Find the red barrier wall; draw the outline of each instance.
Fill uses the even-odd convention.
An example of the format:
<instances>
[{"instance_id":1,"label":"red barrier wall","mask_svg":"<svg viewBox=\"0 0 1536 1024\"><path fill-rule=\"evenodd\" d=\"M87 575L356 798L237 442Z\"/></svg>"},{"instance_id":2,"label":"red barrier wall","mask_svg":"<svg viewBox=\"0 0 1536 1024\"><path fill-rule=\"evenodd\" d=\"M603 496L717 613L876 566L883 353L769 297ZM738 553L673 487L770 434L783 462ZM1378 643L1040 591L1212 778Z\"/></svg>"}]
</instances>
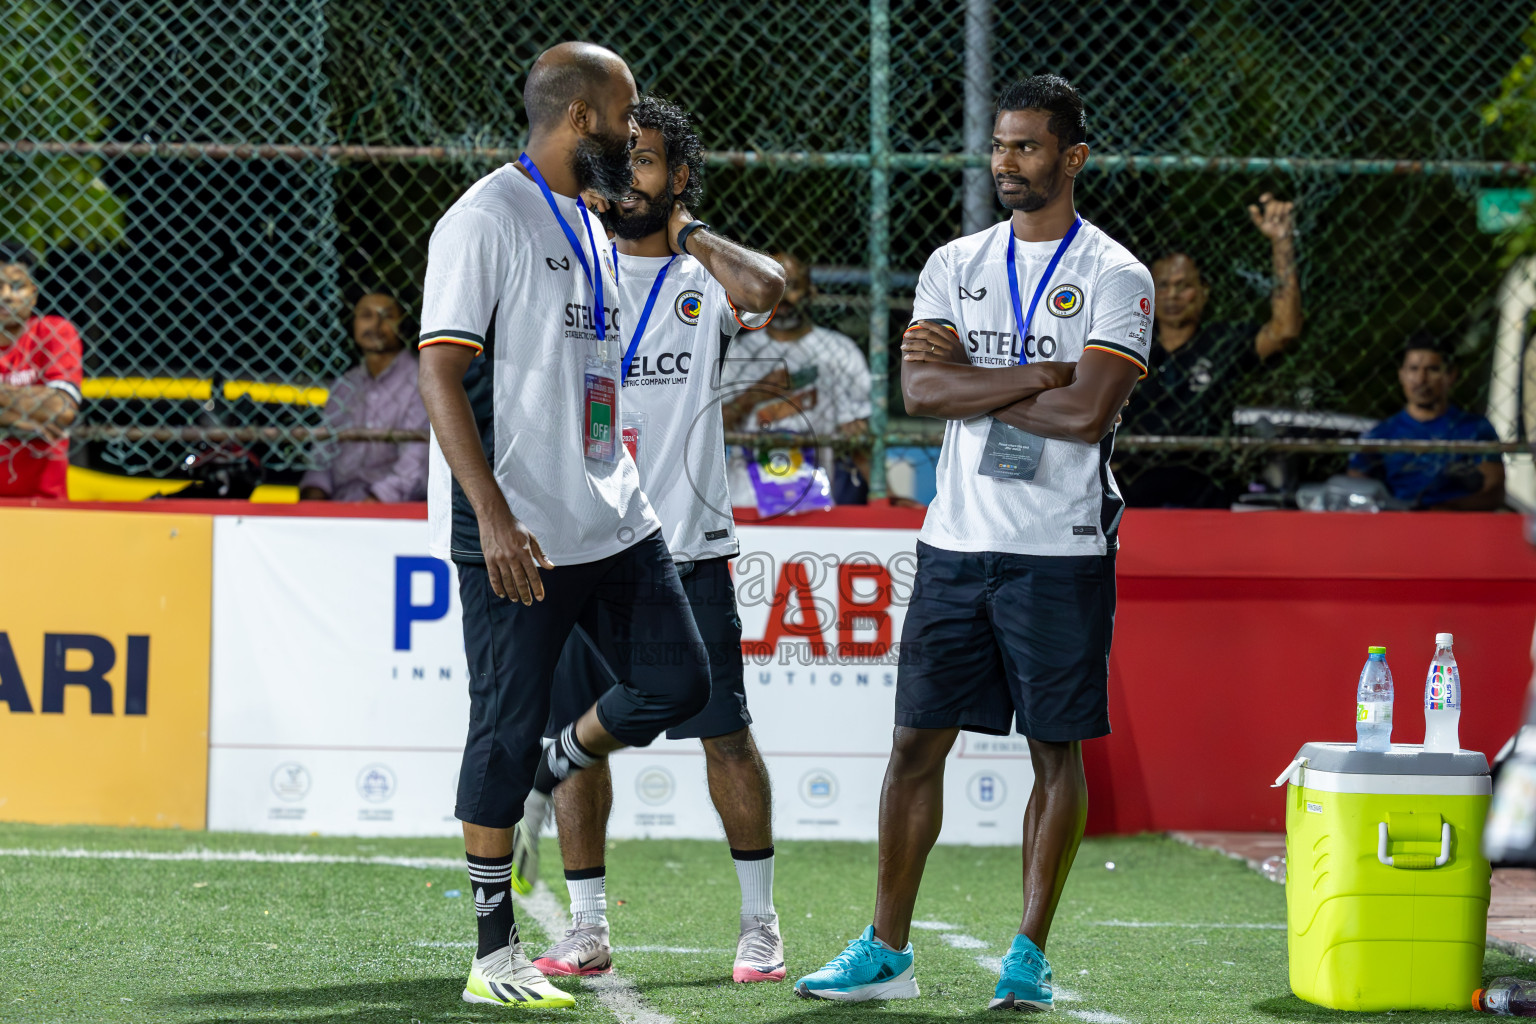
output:
<instances>
[{"instance_id":1,"label":"red barrier wall","mask_svg":"<svg viewBox=\"0 0 1536 1024\"><path fill-rule=\"evenodd\" d=\"M1110 677L1113 736L1086 745L1091 796L1090 831L1283 830L1283 801L1269 785L1307 740L1353 740L1354 688L1369 644L1385 644L1395 683L1394 742L1422 742L1424 727L1420 697L1436 631L1452 631L1463 682L1462 746L1493 755L1517 728L1531 669L1531 635L1536 616L1536 555L1523 539L1521 518L1515 515L1434 513L1330 514L1131 510L1122 525L1117 618Z\"/></svg>"}]
</instances>

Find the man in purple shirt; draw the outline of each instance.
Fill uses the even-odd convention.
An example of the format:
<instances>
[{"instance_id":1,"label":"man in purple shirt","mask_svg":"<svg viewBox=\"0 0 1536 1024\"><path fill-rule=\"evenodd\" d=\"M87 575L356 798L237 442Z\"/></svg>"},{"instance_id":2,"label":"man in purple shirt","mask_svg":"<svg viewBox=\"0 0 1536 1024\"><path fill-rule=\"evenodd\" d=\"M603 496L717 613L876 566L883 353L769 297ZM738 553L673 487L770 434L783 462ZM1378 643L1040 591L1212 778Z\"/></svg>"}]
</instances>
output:
<instances>
[{"instance_id":1,"label":"man in purple shirt","mask_svg":"<svg viewBox=\"0 0 1536 1024\"><path fill-rule=\"evenodd\" d=\"M428 418L417 391L417 359L406 349L397 332L404 311L390 295L368 294L354 308L353 337L364 361L334 382L325 408L324 425L333 429L366 428L427 431ZM427 443L349 442L321 446L316 457L322 467L306 473L301 482L301 499L355 502L401 502L425 500L428 471Z\"/></svg>"}]
</instances>

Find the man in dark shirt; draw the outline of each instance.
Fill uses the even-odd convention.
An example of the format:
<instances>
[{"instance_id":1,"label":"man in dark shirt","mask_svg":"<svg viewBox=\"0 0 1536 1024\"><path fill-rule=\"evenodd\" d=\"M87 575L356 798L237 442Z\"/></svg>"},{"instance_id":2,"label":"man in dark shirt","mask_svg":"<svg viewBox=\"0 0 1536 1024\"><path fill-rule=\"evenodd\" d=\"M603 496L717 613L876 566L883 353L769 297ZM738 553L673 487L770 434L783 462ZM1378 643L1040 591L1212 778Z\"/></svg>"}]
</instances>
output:
<instances>
[{"instance_id":1,"label":"man in dark shirt","mask_svg":"<svg viewBox=\"0 0 1536 1024\"><path fill-rule=\"evenodd\" d=\"M1267 192L1248 211L1256 228L1271 241L1274 282L1269 320L1258 328L1250 324L1210 324L1202 322L1210 291L1192 257L1175 251L1152 263L1155 289L1155 337L1147 379L1134 391L1124 418L1123 433L1183 436L1222 434L1231 420L1235 391L1245 376L1278 355L1300 334L1303 318L1293 243L1293 203L1280 201ZM1136 474L1126 494L1128 505L1184 506L1224 503L1206 475L1182 466L1157 466Z\"/></svg>"},{"instance_id":2,"label":"man in dark shirt","mask_svg":"<svg viewBox=\"0 0 1536 1024\"><path fill-rule=\"evenodd\" d=\"M1501 454L1459 455L1448 453L1396 452L1383 454L1357 453L1350 457L1350 475L1382 479L1396 498L1414 503L1416 508L1440 510L1492 510L1504 506L1505 473ZM1417 332L1405 342L1398 374L1406 399L1405 408L1366 431L1364 438L1412 440L1499 440L1489 420L1451 405L1448 397L1457 377L1447 346L1427 332Z\"/></svg>"}]
</instances>

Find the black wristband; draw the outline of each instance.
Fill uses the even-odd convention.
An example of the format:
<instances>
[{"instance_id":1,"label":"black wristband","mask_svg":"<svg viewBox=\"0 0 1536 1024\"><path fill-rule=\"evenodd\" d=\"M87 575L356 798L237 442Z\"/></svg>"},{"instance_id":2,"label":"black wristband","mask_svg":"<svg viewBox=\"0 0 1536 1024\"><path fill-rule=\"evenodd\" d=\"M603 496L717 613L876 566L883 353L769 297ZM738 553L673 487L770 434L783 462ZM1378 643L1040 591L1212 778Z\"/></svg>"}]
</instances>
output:
<instances>
[{"instance_id":1,"label":"black wristband","mask_svg":"<svg viewBox=\"0 0 1536 1024\"><path fill-rule=\"evenodd\" d=\"M686 242L691 233L699 229L706 229L710 226L703 221L695 219L691 221L681 229L679 231L677 236L678 250L685 254L687 253Z\"/></svg>"}]
</instances>

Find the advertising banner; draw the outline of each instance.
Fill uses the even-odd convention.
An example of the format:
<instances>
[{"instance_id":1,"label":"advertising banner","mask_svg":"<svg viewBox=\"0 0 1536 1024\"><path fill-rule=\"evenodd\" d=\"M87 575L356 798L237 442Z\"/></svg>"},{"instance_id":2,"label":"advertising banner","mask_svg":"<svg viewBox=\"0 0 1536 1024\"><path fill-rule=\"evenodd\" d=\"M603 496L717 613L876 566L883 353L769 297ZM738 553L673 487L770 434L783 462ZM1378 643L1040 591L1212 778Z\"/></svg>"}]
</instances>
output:
<instances>
[{"instance_id":1,"label":"advertising banner","mask_svg":"<svg viewBox=\"0 0 1536 1024\"><path fill-rule=\"evenodd\" d=\"M426 556L426 524L407 520L221 518L216 523L210 828L385 835L451 834L459 830L451 812L469 708L456 582L452 566ZM784 838L874 839L880 788L891 744L898 639L915 569L914 531L749 527L740 530L743 554L734 562L753 729L773 777L775 834ZM610 835L720 838L720 824L709 801L700 744L660 740L647 749L622 751L610 758L615 790ZM946 820L941 842L1015 843L1032 779L1024 739L961 735L946 774Z\"/></svg>"},{"instance_id":2,"label":"advertising banner","mask_svg":"<svg viewBox=\"0 0 1536 1024\"><path fill-rule=\"evenodd\" d=\"M201 829L205 819L208 742L211 517L200 515L48 510L0 507L0 534L9 538L0 597L0 820L56 824L129 825Z\"/></svg>"}]
</instances>

